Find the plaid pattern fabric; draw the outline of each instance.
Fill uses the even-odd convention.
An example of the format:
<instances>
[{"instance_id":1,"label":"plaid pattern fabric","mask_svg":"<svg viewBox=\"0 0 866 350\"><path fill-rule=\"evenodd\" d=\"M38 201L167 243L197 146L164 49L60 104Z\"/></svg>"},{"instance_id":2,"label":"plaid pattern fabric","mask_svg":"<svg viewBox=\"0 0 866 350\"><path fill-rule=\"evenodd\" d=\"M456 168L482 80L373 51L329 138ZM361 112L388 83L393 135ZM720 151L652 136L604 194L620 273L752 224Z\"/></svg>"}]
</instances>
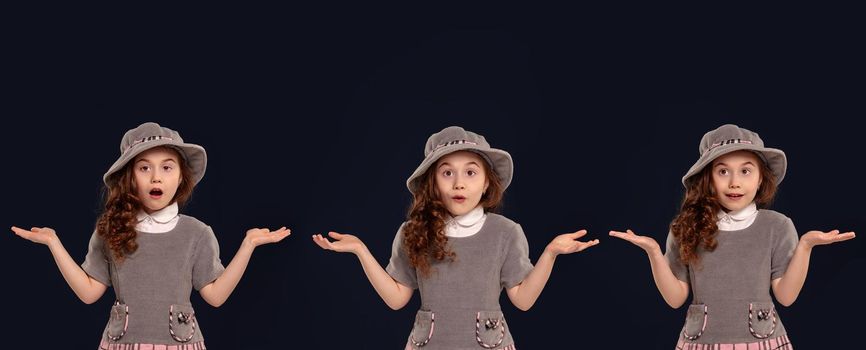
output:
<instances>
[{"instance_id":1,"label":"plaid pattern fabric","mask_svg":"<svg viewBox=\"0 0 866 350\"><path fill-rule=\"evenodd\" d=\"M676 350L778 350L793 350L793 346L787 336L783 335L775 338L762 340L763 341L749 343L727 344L710 344L686 343L682 338L677 342Z\"/></svg>"},{"instance_id":2,"label":"plaid pattern fabric","mask_svg":"<svg viewBox=\"0 0 866 350\"><path fill-rule=\"evenodd\" d=\"M187 344L175 345L145 344L110 344L104 340L100 344L98 350L205 350L206 348L204 342L200 342Z\"/></svg>"}]
</instances>

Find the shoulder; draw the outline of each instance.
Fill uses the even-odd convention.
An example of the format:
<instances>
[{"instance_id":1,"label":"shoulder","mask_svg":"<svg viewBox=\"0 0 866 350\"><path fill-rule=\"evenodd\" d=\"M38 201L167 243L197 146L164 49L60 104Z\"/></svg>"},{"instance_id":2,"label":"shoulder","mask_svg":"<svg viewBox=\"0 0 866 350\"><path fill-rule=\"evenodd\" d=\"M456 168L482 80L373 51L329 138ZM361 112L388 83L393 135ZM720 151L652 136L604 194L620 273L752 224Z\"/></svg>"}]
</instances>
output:
<instances>
[{"instance_id":1,"label":"shoulder","mask_svg":"<svg viewBox=\"0 0 866 350\"><path fill-rule=\"evenodd\" d=\"M503 238L510 240L517 239L525 239L525 236L521 226L513 220L499 214L493 213L487 213L486 222L483 229L499 232Z\"/></svg>"},{"instance_id":2,"label":"shoulder","mask_svg":"<svg viewBox=\"0 0 866 350\"><path fill-rule=\"evenodd\" d=\"M771 226L785 226L792 222L790 218L783 214L773 210L767 209L759 209L759 215L764 223Z\"/></svg>"},{"instance_id":3,"label":"shoulder","mask_svg":"<svg viewBox=\"0 0 866 350\"><path fill-rule=\"evenodd\" d=\"M198 238L196 240L209 239L215 239L215 235L211 227L198 219L191 216L180 214L179 217L178 228L183 232Z\"/></svg>"}]
</instances>

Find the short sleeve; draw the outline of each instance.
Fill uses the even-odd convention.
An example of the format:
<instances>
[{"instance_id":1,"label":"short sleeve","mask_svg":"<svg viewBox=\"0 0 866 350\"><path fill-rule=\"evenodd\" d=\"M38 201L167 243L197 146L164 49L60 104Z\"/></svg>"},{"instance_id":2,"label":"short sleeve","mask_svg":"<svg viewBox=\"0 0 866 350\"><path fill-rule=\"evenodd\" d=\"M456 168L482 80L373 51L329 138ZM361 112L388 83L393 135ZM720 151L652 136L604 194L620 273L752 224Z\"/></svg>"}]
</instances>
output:
<instances>
[{"instance_id":1,"label":"short sleeve","mask_svg":"<svg viewBox=\"0 0 866 350\"><path fill-rule=\"evenodd\" d=\"M399 228L392 244L392 253L388 264L386 268L387 273L398 282L414 289L418 289L418 285L415 268L411 266L408 256L403 245L403 230L405 227L405 223Z\"/></svg>"},{"instance_id":2,"label":"short sleeve","mask_svg":"<svg viewBox=\"0 0 866 350\"><path fill-rule=\"evenodd\" d=\"M205 231L202 232L202 236L199 240L195 249L192 276L193 287L198 290L211 283L219 277L225 269L220 260L218 242L212 229L207 225Z\"/></svg>"},{"instance_id":3,"label":"short sleeve","mask_svg":"<svg viewBox=\"0 0 866 350\"><path fill-rule=\"evenodd\" d=\"M669 232L666 242L665 256L672 272L680 281L689 283L689 273L688 266L680 260L680 256L679 243L672 233L673 232Z\"/></svg>"},{"instance_id":4,"label":"short sleeve","mask_svg":"<svg viewBox=\"0 0 866 350\"><path fill-rule=\"evenodd\" d=\"M771 266L771 280L779 278L783 276L793 255L799 240L798 234L793 223L790 218L786 218L781 230L774 230Z\"/></svg>"},{"instance_id":5,"label":"short sleeve","mask_svg":"<svg viewBox=\"0 0 866 350\"><path fill-rule=\"evenodd\" d=\"M107 250L103 240L96 231L94 231L89 242L88 252L84 262L81 266L84 271L92 278L107 286L111 286L110 267L110 263L108 259Z\"/></svg>"},{"instance_id":6,"label":"short sleeve","mask_svg":"<svg viewBox=\"0 0 866 350\"><path fill-rule=\"evenodd\" d=\"M533 264L529 261L528 243L521 225L515 224L505 247L505 256L500 275L500 282L502 287L506 289L511 288L521 283L533 268Z\"/></svg>"}]
</instances>

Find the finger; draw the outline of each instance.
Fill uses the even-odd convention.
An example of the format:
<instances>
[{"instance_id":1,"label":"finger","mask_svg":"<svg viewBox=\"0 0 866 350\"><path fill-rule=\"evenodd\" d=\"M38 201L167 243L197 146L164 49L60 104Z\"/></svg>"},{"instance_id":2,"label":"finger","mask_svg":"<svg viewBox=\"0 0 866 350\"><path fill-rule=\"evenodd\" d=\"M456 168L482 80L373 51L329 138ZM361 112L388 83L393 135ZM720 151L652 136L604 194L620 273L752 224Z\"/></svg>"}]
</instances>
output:
<instances>
[{"instance_id":1,"label":"finger","mask_svg":"<svg viewBox=\"0 0 866 350\"><path fill-rule=\"evenodd\" d=\"M330 237L335 239L340 240L344 238L345 234L342 234L335 232L332 231L327 234L330 236Z\"/></svg>"},{"instance_id":2,"label":"finger","mask_svg":"<svg viewBox=\"0 0 866 350\"><path fill-rule=\"evenodd\" d=\"M568 234L568 237L571 239L576 239L586 235L587 231L588 230L583 229L573 233Z\"/></svg>"},{"instance_id":3,"label":"finger","mask_svg":"<svg viewBox=\"0 0 866 350\"><path fill-rule=\"evenodd\" d=\"M636 235L632 230L628 229L627 229L626 233L627 231L627 233L632 235Z\"/></svg>"},{"instance_id":4,"label":"finger","mask_svg":"<svg viewBox=\"0 0 866 350\"><path fill-rule=\"evenodd\" d=\"M329 247L324 243L328 241L322 237L323 236L316 234L318 235L313 235L313 241L319 246L324 249L329 249Z\"/></svg>"},{"instance_id":5,"label":"finger","mask_svg":"<svg viewBox=\"0 0 866 350\"><path fill-rule=\"evenodd\" d=\"M579 252L598 244L599 241L597 240L592 240L594 241L583 242L579 242L579 244L577 247L576 251Z\"/></svg>"},{"instance_id":6,"label":"finger","mask_svg":"<svg viewBox=\"0 0 866 350\"><path fill-rule=\"evenodd\" d=\"M839 242L849 240L855 238L855 233L853 232L847 232L843 234L840 234L834 237L834 242Z\"/></svg>"},{"instance_id":7,"label":"finger","mask_svg":"<svg viewBox=\"0 0 866 350\"><path fill-rule=\"evenodd\" d=\"M618 237L621 238L625 238L623 237L629 234L625 232L611 230L609 233L610 236Z\"/></svg>"}]
</instances>

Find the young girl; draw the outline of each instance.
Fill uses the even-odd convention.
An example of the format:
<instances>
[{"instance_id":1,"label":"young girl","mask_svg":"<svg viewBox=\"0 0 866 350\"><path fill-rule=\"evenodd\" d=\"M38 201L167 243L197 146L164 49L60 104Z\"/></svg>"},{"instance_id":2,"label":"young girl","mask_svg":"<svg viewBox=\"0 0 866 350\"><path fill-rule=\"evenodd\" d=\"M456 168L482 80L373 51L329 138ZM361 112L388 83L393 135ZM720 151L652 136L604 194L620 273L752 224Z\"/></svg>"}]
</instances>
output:
<instances>
[{"instance_id":1,"label":"young girl","mask_svg":"<svg viewBox=\"0 0 866 350\"><path fill-rule=\"evenodd\" d=\"M493 213L512 179L513 165L510 153L490 147L484 137L457 127L448 127L430 137L426 143L424 160L406 182L414 197L407 221L402 224L394 240L391 259L386 269L382 268L361 241L355 236L330 232L334 242L315 234L312 240L322 248L357 255L370 282L388 306L395 310L407 305L416 287L421 291L421 305L405 349L514 349L514 343L500 308L499 297L503 287L514 306L527 311L537 299L548 279L557 255L578 252L597 244L598 240L583 242L575 240L586 234L585 230L558 236L548 245L534 268L529 260L527 240L519 224Z\"/></svg>"},{"instance_id":2,"label":"young girl","mask_svg":"<svg viewBox=\"0 0 866 350\"><path fill-rule=\"evenodd\" d=\"M686 191L680 211L671 224L664 256L658 243L650 237L636 235L631 231L623 232L611 231L610 235L624 239L644 249L648 254L655 283L666 302L673 308L681 306L686 300L691 289L693 297L676 349L792 349L791 344L769 294L771 288L777 301L787 307L795 301L805 281L811 250L814 246L834 243L854 238L854 232L840 234L838 230L828 232L810 231L799 238L791 219L775 211L764 209L771 203L778 185L785 176L787 160L782 150L765 147L757 133L732 125L724 125L705 134L699 146L700 157L682 179Z\"/></svg>"},{"instance_id":3,"label":"young girl","mask_svg":"<svg viewBox=\"0 0 866 350\"><path fill-rule=\"evenodd\" d=\"M206 152L201 146L185 143L177 132L154 123L145 123L125 133L121 143L121 156L103 176L107 191L105 206L91 238L85 262L79 267L64 248L54 230L46 227L26 230L12 226L12 231L23 238L48 246L63 276L78 297L89 305L101 297L109 286L113 286L116 299L98 349L148 349L157 348L180 349L205 349L204 340L189 299L192 287L198 290L205 301L216 307L222 305L238 283L255 248L262 244L278 242L291 233L284 227L276 231L258 228L249 230L237 254L227 268L221 264L217 241L211 228L195 218L179 214L177 209L190 198L193 188L203 177L206 167Z\"/></svg>"}]
</instances>

